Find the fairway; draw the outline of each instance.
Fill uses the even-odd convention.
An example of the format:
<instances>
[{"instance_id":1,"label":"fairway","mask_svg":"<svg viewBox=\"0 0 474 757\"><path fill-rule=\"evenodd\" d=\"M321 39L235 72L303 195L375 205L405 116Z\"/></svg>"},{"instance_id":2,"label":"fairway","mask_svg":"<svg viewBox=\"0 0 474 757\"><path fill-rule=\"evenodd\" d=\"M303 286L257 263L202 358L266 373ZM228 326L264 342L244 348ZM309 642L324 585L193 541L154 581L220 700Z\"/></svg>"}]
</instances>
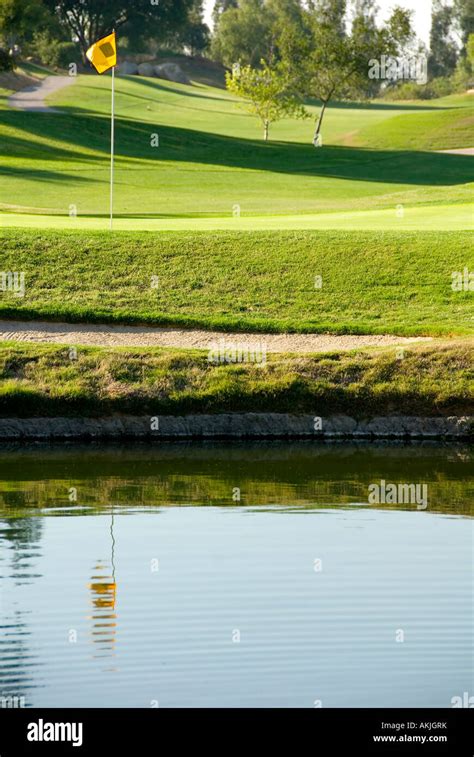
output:
<instances>
[{"instance_id":1,"label":"fairway","mask_svg":"<svg viewBox=\"0 0 474 757\"><path fill-rule=\"evenodd\" d=\"M388 103L333 103L328 109L323 128L324 147L315 150L311 144L312 120L299 121L286 119L272 127L270 143L263 142L257 120L244 112L225 90L195 81L188 85L141 77L118 77L116 87L116 141L115 208L118 230L203 229L412 229L436 228L451 230L471 228L467 204L471 199L474 158L463 155L441 154L434 150L470 146L472 97L453 97L424 104ZM63 112L35 113L10 109L4 96L0 127L1 165L0 209L7 212L0 218L4 225L69 228L69 214L77 215L76 228L103 228L108 206L110 109L110 78L81 75L73 85L50 96L47 102ZM316 104L307 106L312 118L318 112ZM394 214L401 204L404 208L404 219ZM16 224L10 214L19 214ZM57 214L65 220L48 218Z\"/></svg>"}]
</instances>

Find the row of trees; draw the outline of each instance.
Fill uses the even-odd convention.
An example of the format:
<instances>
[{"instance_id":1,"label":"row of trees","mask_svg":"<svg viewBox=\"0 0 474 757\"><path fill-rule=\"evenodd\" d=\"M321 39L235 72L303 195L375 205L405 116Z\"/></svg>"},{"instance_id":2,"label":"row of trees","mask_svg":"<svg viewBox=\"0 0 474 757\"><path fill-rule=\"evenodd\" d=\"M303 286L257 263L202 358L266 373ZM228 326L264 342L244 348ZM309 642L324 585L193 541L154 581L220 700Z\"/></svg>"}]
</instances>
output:
<instances>
[{"instance_id":1,"label":"row of trees","mask_svg":"<svg viewBox=\"0 0 474 757\"><path fill-rule=\"evenodd\" d=\"M474 0L455 0L448 6L441 0L433 0L430 50L417 39L412 27L411 12L395 6L384 23L376 23L377 8L374 0L259 0L217 0L214 12L215 29L210 53L228 67L233 65L233 71L226 76L228 89L245 100L245 107L260 118L264 129L264 138L268 139L269 125L285 116L308 117L301 103L311 97L322 103L316 123L313 144L321 145L321 129L326 108L331 99L364 99L382 95L409 99L441 96L472 86L474 75ZM396 62L394 76L378 75L376 66L382 59ZM418 73L414 81L412 71L407 80L403 71L397 72L398 60L406 64L405 71L413 62Z\"/></svg>"},{"instance_id":2,"label":"row of trees","mask_svg":"<svg viewBox=\"0 0 474 757\"><path fill-rule=\"evenodd\" d=\"M282 15L294 20L298 17L301 3L290 0L217 0L214 10L214 32L211 44L211 56L228 66L238 60L244 65L257 65L262 58L269 60L277 42ZM469 35L474 33L474 0L432 0L430 44L427 52L430 78L452 74L459 62L466 59ZM337 34L342 34L350 25L357 34L373 34L377 9L376 0L352 0L351 4L343 0L311 0L305 4L308 11L317 13L320 19L332 25Z\"/></svg>"},{"instance_id":3,"label":"row of trees","mask_svg":"<svg viewBox=\"0 0 474 757\"><path fill-rule=\"evenodd\" d=\"M91 42L114 27L120 30L130 49L136 52L147 51L150 44L185 48L194 53L206 52L214 59L228 66L238 61L243 65L258 66L262 58L268 62L278 47L282 21L290 19L293 24L300 24L302 3L297 0L216 0L213 13L214 29L212 36L203 19L203 0L0 0L0 36L8 47L22 46L31 47L39 35L48 36L52 49L59 44L70 45L76 43L83 55ZM449 76L466 59L469 35L474 33L474 0L433 0L429 56L429 77ZM353 35L367 35L367 39L375 37L376 0L308 0L304 5L307 11L332 28L337 36L343 36L351 25Z\"/></svg>"}]
</instances>

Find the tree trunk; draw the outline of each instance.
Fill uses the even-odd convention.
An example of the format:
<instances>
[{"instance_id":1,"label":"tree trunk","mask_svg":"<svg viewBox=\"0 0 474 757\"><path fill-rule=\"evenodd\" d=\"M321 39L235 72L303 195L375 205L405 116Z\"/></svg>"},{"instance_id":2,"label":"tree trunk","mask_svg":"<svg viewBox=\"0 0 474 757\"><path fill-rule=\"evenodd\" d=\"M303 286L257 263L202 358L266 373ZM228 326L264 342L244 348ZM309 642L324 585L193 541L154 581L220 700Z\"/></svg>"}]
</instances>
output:
<instances>
[{"instance_id":1,"label":"tree trunk","mask_svg":"<svg viewBox=\"0 0 474 757\"><path fill-rule=\"evenodd\" d=\"M314 134L313 139L313 144L315 147L319 145L319 136L325 111L327 105L327 101L323 101L321 109L317 120Z\"/></svg>"},{"instance_id":2,"label":"tree trunk","mask_svg":"<svg viewBox=\"0 0 474 757\"><path fill-rule=\"evenodd\" d=\"M264 122L264 141L268 141L269 131L269 122L270 121L266 120Z\"/></svg>"}]
</instances>

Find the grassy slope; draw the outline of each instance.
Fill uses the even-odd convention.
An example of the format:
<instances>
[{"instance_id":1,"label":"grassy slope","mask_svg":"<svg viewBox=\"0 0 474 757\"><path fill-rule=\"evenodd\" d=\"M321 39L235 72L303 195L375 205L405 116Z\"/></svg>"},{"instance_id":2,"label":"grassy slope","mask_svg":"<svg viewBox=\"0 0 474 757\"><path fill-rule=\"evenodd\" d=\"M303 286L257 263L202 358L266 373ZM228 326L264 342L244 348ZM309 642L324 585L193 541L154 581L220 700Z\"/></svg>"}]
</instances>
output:
<instances>
[{"instance_id":1,"label":"grassy slope","mask_svg":"<svg viewBox=\"0 0 474 757\"><path fill-rule=\"evenodd\" d=\"M474 112L471 104L471 107L441 110L433 112L422 112L415 114L404 114L395 116L388 121L376 124L369 128L365 128L360 131L355 141L359 145L380 149L419 150L439 150L465 147L474 145ZM474 96L472 100L474 106Z\"/></svg>"},{"instance_id":2,"label":"grassy slope","mask_svg":"<svg viewBox=\"0 0 474 757\"><path fill-rule=\"evenodd\" d=\"M79 350L77 360L70 361L68 347L4 343L0 345L0 414L4 416L92 415L116 413L133 413L141 415L237 411L306 412L321 416L336 413L346 413L356 417L380 414L462 415L474 413L474 378L468 345L461 342L447 345L415 347L408 349L403 360L397 359L395 350L369 351L303 357L271 356L264 367L248 364L217 366L208 363L206 354L197 351L147 350L86 348Z\"/></svg>"},{"instance_id":3,"label":"grassy slope","mask_svg":"<svg viewBox=\"0 0 474 757\"><path fill-rule=\"evenodd\" d=\"M453 292L451 272L474 268L470 232L401 232L289 232L141 233L105 233L41 232L4 230L0 269L25 272L26 294L22 299L7 291L0 294L0 314L4 317L37 317L89 321L113 321L192 325L227 329L315 331L441 335L473 333L472 292ZM317 274L323 277L323 289L314 289ZM151 288L151 276L159 276L159 288Z\"/></svg>"},{"instance_id":4,"label":"grassy slope","mask_svg":"<svg viewBox=\"0 0 474 757\"><path fill-rule=\"evenodd\" d=\"M243 215L300 213L393 207L397 204L465 202L470 198L465 185L472 179L472 163L469 157L424 152L424 145L392 144L393 122L405 118L412 132L418 133L418 119L448 115L464 121L469 110L462 99L442 105L373 104L364 107L335 105L328 110L324 127L324 149L316 150L310 145L311 123L285 120L273 128L273 143L262 144L258 121L241 110L225 91L196 83L191 86L138 77L127 77L117 80L117 121L116 214L152 216L223 215L230 217L237 203ZM2 110L0 144L3 156L0 206L66 214L73 203L80 215L106 214L108 206L110 78L82 75L74 86L54 95L53 103L67 109L64 114L41 114ZM378 140L387 135L383 146L350 146L360 132L368 142L373 129ZM157 132L161 146L151 147L150 136Z\"/></svg>"}]
</instances>

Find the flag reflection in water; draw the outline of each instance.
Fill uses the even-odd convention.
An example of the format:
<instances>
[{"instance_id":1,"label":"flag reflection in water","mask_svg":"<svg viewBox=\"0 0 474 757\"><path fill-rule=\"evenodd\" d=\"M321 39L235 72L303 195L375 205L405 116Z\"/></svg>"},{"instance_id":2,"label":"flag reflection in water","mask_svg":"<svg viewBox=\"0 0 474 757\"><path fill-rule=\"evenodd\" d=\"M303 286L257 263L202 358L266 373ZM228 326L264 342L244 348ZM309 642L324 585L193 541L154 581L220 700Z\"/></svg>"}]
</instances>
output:
<instances>
[{"instance_id":1,"label":"flag reflection in water","mask_svg":"<svg viewBox=\"0 0 474 757\"><path fill-rule=\"evenodd\" d=\"M116 596L117 586L115 576L115 565L114 556L115 542L113 529L114 525L114 514L112 510L110 531L111 543L111 560L98 560L93 570L91 581L88 586L91 592L92 615L88 617L92 622L91 634L93 643L98 645L94 657L99 658L109 657L114 655L116 639L117 615L115 611L116 607Z\"/></svg>"}]
</instances>

